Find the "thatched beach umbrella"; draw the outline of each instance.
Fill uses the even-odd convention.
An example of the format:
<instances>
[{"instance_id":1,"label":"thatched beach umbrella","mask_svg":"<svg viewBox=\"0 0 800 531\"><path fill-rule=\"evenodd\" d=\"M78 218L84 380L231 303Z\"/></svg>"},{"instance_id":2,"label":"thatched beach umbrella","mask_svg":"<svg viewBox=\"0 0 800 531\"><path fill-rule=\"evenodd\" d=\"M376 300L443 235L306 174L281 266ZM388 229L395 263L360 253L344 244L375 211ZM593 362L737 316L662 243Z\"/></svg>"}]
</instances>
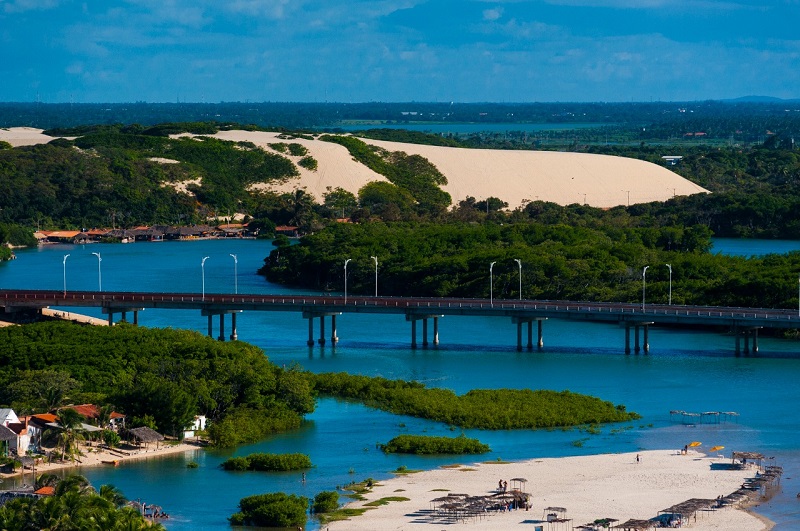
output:
<instances>
[{"instance_id":1,"label":"thatched beach umbrella","mask_svg":"<svg viewBox=\"0 0 800 531\"><path fill-rule=\"evenodd\" d=\"M132 437L139 442L147 444L154 442L156 443L156 450L158 447L158 442L164 440L164 436L146 426L135 428L128 430Z\"/></svg>"}]
</instances>

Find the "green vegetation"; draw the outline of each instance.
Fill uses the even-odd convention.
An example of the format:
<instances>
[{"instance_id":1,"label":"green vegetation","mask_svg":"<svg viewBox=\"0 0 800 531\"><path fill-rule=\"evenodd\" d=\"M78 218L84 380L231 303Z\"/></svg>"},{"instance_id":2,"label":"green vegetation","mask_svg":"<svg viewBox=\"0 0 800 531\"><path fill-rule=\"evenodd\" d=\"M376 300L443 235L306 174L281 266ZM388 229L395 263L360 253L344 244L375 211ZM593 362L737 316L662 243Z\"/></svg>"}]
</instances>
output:
<instances>
[{"instance_id":1,"label":"green vegetation","mask_svg":"<svg viewBox=\"0 0 800 531\"><path fill-rule=\"evenodd\" d=\"M787 308L797 307L796 272L800 267L800 253L752 258L708 254L711 233L706 226L620 227L612 217L606 221L577 217L564 223L531 221L507 224L431 223L400 223L338 224L305 238L297 245L271 252L260 272L270 281L313 289L343 289L343 261L352 258L348 268L348 291L367 295L374 290L374 265L369 256L380 256L380 291L382 295L417 296L489 297L488 264L497 261L492 274L495 299L518 299L519 271L515 259L523 261L523 298L536 299L635 302L641 300L641 272L644 265L670 263L673 268L673 303L684 304ZM647 275L648 300L666 302L669 288L669 270L664 267L651 267ZM564 216L564 208L539 204L541 217Z\"/></svg>"},{"instance_id":2,"label":"green vegetation","mask_svg":"<svg viewBox=\"0 0 800 531\"><path fill-rule=\"evenodd\" d=\"M312 512L317 514L334 512L339 506L339 494L335 491L324 491L319 493L314 497L312 505Z\"/></svg>"},{"instance_id":3,"label":"green vegetation","mask_svg":"<svg viewBox=\"0 0 800 531\"><path fill-rule=\"evenodd\" d=\"M410 501L410 499L406 497L394 496L389 496L391 497L386 497L363 504L367 507L376 507L380 506L387 505L391 502Z\"/></svg>"},{"instance_id":4,"label":"green vegetation","mask_svg":"<svg viewBox=\"0 0 800 531\"><path fill-rule=\"evenodd\" d=\"M306 512L308 508L308 499L304 497L282 493L272 493L245 497L240 500L239 505L240 512L233 514L229 519L231 525L239 525L286 528L303 526L306 521Z\"/></svg>"},{"instance_id":5,"label":"green vegetation","mask_svg":"<svg viewBox=\"0 0 800 531\"><path fill-rule=\"evenodd\" d=\"M522 429L580 425L594 423L623 422L639 418L637 414L627 412L622 404L617 406L597 398L565 391L560 392L504 389L492 390L474 390L462 395L457 395L450 390L425 387L422 383L368 377L343 373L325 373L308 376L314 379L316 391L320 394L341 398L358 400L372 407L398 414L404 414L438 421L463 428L502 429Z\"/></svg>"},{"instance_id":6,"label":"green vegetation","mask_svg":"<svg viewBox=\"0 0 800 531\"><path fill-rule=\"evenodd\" d=\"M299 160L297 164L302 167L312 171L316 171L318 167L318 162L314 157L310 156L305 156Z\"/></svg>"},{"instance_id":7,"label":"green vegetation","mask_svg":"<svg viewBox=\"0 0 800 531\"><path fill-rule=\"evenodd\" d=\"M315 404L310 385L302 373L295 368L283 369L271 364L259 348L239 342L221 343L196 332L150 329L121 325L110 327L90 327L61 322L47 322L0 329L0 367L0 404L9 404L22 414L35 412L67 402L79 403L85 401L113 404L140 425L151 424L162 433L179 436L196 414L204 414L210 419L209 438L217 446L231 446L262 438L269 433L298 427L303 415L312 411Z\"/></svg>"},{"instance_id":8,"label":"green vegetation","mask_svg":"<svg viewBox=\"0 0 800 531\"><path fill-rule=\"evenodd\" d=\"M430 215L438 215L448 207L451 201L450 195L439 188L440 185L447 184L447 179L426 159L418 155L408 155L402 152L391 152L369 145L357 138L348 136L322 135L319 140L337 143L346 147L354 158L374 171L384 176L395 186L410 196L416 204L416 211L421 214ZM370 195L368 200L361 198L362 207L381 212L389 207L407 211L407 204L398 205L392 194L387 193L385 198L379 198L374 194ZM364 196L363 188L359 195Z\"/></svg>"},{"instance_id":9,"label":"green vegetation","mask_svg":"<svg viewBox=\"0 0 800 531\"><path fill-rule=\"evenodd\" d=\"M97 492L84 477L75 475L67 476L62 479L52 475L43 475L37 478L36 487L54 486L55 495L38 498L15 498L0 506L0 530L31 531L43 529L76 530L129 531L134 530L163 531L165 527L145 519L138 510L132 507L124 506L126 500L117 489L110 485L103 485Z\"/></svg>"},{"instance_id":10,"label":"green vegetation","mask_svg":"<svg viewBox=\"0 0 800 531\"><path fill-rule=\"evenodd\" d=\"M308 455L296 453L284 454L255 453L241 457L234 457L224 461L221 465L225 470L242 471L250 470L259 471L286 471L307 469L312 467L311 461Z\"/></svg>"},{"instance_id":11,"label":"green vegetation","mask_svg":"<svg viewBox=\"0 0 800 531\"><path fill-rule=\"evenodd\" d=\"M386 453L400 453L424 455L431 454L475 454L486 453L490 451L490 447L476 439L467 438L463 435L456 437L441 437L414 435L400 435L392 439L386 444L380 444L380 449Z\"/></svg>"}]
</instances>

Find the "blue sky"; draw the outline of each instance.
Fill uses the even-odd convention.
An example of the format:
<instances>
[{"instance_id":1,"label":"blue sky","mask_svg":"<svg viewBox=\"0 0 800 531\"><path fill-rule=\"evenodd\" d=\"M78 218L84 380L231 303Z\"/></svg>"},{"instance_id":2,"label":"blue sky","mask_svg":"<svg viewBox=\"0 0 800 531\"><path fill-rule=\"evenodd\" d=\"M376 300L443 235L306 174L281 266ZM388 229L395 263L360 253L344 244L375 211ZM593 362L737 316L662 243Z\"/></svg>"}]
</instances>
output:
<instances>
[{"instance_id":1,"label":"blue sky","mask_svg":"<svg viewBox=\"0 0 800 531\"><path fill-rule=\"evenodd\" d=\"M510 0L504 1L424 0L0 0L0 101L89 102L261 101L352 102L375 101L541 102L564 101L677 101L732 98L751 95L800 98L800 0Z\"/></svg>"}]
</instances>

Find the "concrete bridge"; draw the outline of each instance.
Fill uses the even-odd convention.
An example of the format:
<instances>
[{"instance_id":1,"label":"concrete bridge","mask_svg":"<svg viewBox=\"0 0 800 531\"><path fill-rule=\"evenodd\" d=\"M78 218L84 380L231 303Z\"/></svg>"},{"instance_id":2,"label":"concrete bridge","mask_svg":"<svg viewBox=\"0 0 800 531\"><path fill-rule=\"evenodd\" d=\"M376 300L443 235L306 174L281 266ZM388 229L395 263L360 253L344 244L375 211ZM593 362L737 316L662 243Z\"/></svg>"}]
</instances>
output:
<instances>
[{"instance_id":1,"label":"concrete bridge","mask_svg":"<svg viewBox=\"0 0 800 531\"><path fill-rule=\"evenodd\" d=\"M785 329L800 328L800 311L796 310L603 302L433 298L310 295L269 295L121 292L97 292L26 290L0 290L0 305L6 313L37 310L47 307L99 307L108 317L109 325L113 324L115 315L119 314L124 322L128 313L133 313L133 323L138 325L138 311L148 308L167 309L195 309L208 318L208 335L213 337L213 316L219 316L219 340L225 340L225 315L231 315L231 339L237 339L236 315L243 311L268 311L299 312L308 322L308 346L314 346L314 319L319 318L318 344L325 345L325 318L330 317L332 343L338 342L336 316L346 313L402 314L411 325L411 348L417 348L417 322L422 321L422 346L428 346L428 324L430 319L433 325L432 344L438 344L439 318L446 316L484 316L507 317L517 326L517 350L523 350L523 331L527 328L526 348L533 349L533 323L537 324L537 348L543 347L543 321L552 318L558 319L617 323L625 329L625 353L631 353L631 329L634 333L634 352L649 351L649 325L657 324L680 326L721 326L730 328L734 334L736 354L741 352L741 339L744 339L744 353L758 352L758 330L762 328Z\"/></svg>"}]
</instances>

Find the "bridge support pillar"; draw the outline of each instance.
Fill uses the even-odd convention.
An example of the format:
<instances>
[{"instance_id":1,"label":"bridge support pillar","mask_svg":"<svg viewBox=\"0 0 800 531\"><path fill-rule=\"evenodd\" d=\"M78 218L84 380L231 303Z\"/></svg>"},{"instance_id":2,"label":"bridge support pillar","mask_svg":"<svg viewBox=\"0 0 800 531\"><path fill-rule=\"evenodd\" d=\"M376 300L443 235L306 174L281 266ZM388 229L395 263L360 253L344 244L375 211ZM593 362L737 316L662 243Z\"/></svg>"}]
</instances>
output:
<instances>
[{"instance_id":1,"label":"bridge support pillar","mask_svg":"<svg viewBox=\"0 0 800 531\"><path fill-rule=\"evenodd\" d=\"M758 328L755 328L752 330L753 334L753 345L752 349L753 353L758 353L759 350L758 345Z\"/></svg>"},{"instance_id":2,"label":"bridge support pillar","mask_svg":"<svg viewBox=\"0 0 800 531\"><path fill-rule=\"evenodd\" d=\"M625 322L625 354L628 355L631 353L630 340L630 323Z\"/></svg>"},{"instance_id":3,"label":"bridge support pillar","mask_svg":"<svg viewBox=\"0 0 800 531\"><path fill-rule=\"evenodd\" d=\"M750 351L750 330L744 330L743 334L744 338L744 353L749 355Z\"/></svg>"},{"instance_id":4,"label":"bridge support pillar","mask_svg":"<svg viewBox=\"0 0 800 531\"><path fill-rule=\"evenodd\" d=\"M324 315L320 315L319 317L320 333L319 337L318 342L320 346L324 346L326 341L325 336L325 317Z\"/></svg>"},{"instance_id":5,"label":"bridge support pillar","mask_svg":"<svg viewBox=\"0 0 800 531\"><path fill-rule=\"evenodd\" d=\"M219 333L218 340L224 342L225 340L224 325L224 313L220 313L219 316Z\"/></svg>"},{"instance_id":6,"label":"bridge support pillar","mask_svg":"<svg viewBox=\"0 0 800 531\"><path fill-rule=\"evenodd\" d=\"M631 328L633 328L634 338L634 342L633 353L638 354L641 350L646 354L650 352L649 337L649 326L655 323L651 322L636 322L624 321L619 324L625 328L625 354L627 355L631 354L631 343L630 339L631 333ZM640 344L640 328L642 328L642 340Z\"/></svg>"},{"instance_id":7,"label":"bridge support pillar","mask_svg":"<svg viewBox=\"0 0 800 531\"><path fill-rule=\"evenodd\" d=\"M213 325L212 318L213 320L213 315L209 314L208 317L208 337L213 337Z\"/></svg>"},{"instance_id":8,"label":"bridge support pillar","mask_svg":"<svg viewBox=\"0 0 800 531\"><path fill-rule=\"evenodd\" d=\"M523 346L522 338L523 336L523 324L527 326L527 350L533 350L533 321L537 322L538 337L537 342L537 347L541 350L543 346L543 321L547 318L538 317L534 317L522 315L512 317L512 323L517 324L517 350L522 352Z\"/></svg>"},{"instance_id":9,"label":"bridge support pillar","mask_svg":"<svg viewBox=\"0 0 800 531\"><path fill-rule=\"evenodd\" d=\"M537 347L540 351L543 347L543 319L538 319L537 321L538 329L538 334Z\"/></svg>"},{"instance_id":10,"label":"bridge support pillar","mask_svg":"<svg viewBox=\"0 0 800 531\"><path fill-rule=\"evenodd\" d=\"M127 322L127 312L133 312L133 324L138 326L138 312L144 310L144 308L126 307L102 307L102 313L108 315L108 325L113 327L114 321L114 314L117 313L121 314L121 318L120 322Z\"/></svg>"},{"instance_id":11,"label":"bridge support pillar","mask_svg":"<svg viewBox=\"0 0 800 531\"><path fill-rule=\"evenodd\" d=\"M434 320L433 324L434 328L433 336L433 344L437 346L439 342L438 331L438 319L442 315L417 314L413 313L406 313L406 321L411 322L411 349L417 349L417 332L416 321L422 321L422 346L425 347L429 346L428 339L428 319L432 318Z\"/></svg>"},{"instance_id":12,"label":"bridge support pillar","mask_svg":"<svg viewBox=\"0 0 800 531\"><path fill-rule=\"evenodd\" d=\"M325 317L331 316L331 343L335 345L338 340L336 322L336 316L341 314L341 312L329 312L309 310L303 310L302 317L308 320L309 331L308 336L307 345L311 347L315 345L313 321L315 318L319 318L319 324L320 328L319 337L316 341L320 346L324 346L326 343Z\"/></svg>"},{"instance_id":13,"label":"bridge support pillar","mask_svg":"<svg viewBox=\"0 0 800 531\"><path fill-rule=\"evenodd\" d=\"M234 341L238 339L237 326L237 313L232 313L231 316L231 333L230 338L233 342Z\"/></svg>"}]
</instances>

